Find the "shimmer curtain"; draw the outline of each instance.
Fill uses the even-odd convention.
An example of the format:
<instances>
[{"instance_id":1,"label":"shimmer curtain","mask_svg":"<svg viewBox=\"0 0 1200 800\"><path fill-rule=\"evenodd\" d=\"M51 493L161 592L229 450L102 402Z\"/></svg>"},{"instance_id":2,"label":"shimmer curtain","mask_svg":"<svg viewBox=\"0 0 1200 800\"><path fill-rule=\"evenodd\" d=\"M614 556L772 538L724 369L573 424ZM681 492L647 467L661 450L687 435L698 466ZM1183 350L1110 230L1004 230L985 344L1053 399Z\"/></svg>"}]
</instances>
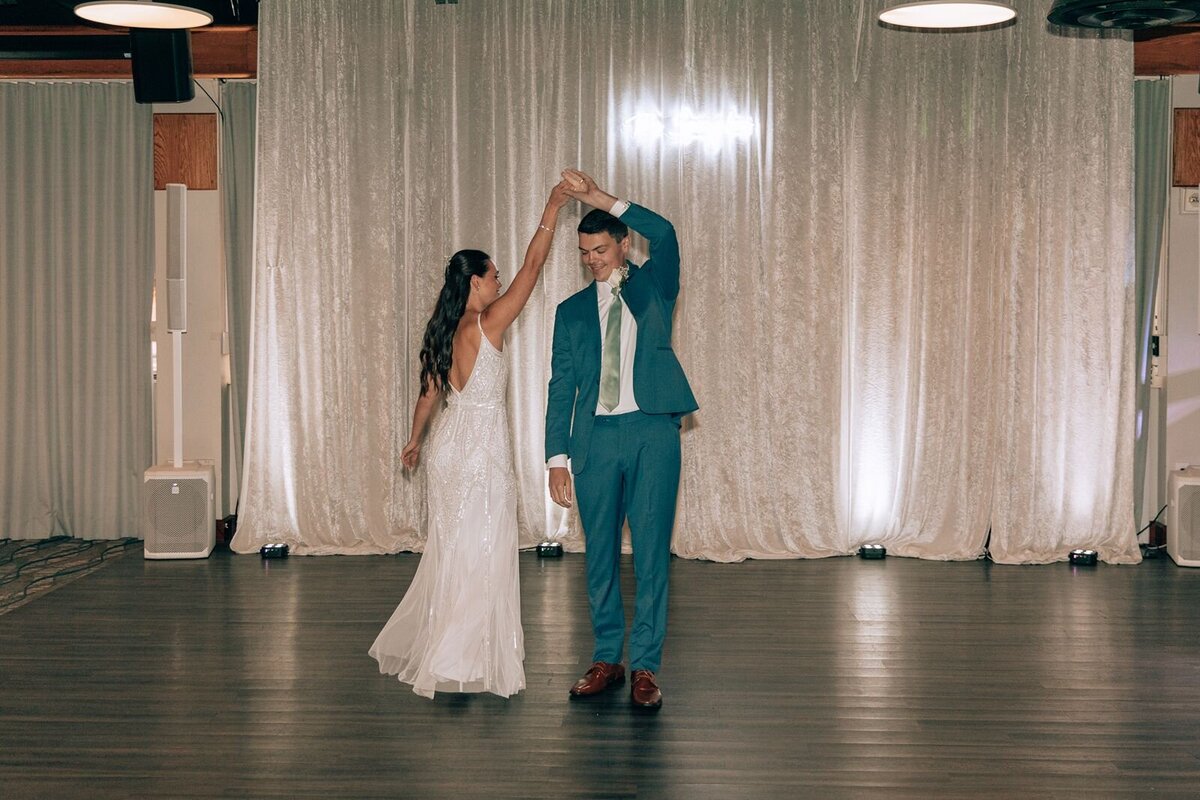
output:
<instances>
[{"instance_id":1,"label":"shimmer curtain","mask_svg":"<svg viewBox=\"0 0 1200 800\"><path fill-rule=\"evenodd\" d=\"M684 462L674 549L678 555L718 560L839 555L876 540L896 554L939 559L1058 560L1073 546L1094 546L1108 562L1138 559L1133 529L1132 45L1126 40L1047 29L1041 2L1017 2L1021 21L1001 30L926 35L883 28L875 20L884 3L723 1L432 3L265 0L261 7L258 225L244 508L236 548L247 551L272 538L309 553L387 552L421 548L424 474L403 475L398 463L417 389L417 349L450 252L479 246L510 272L518 262L547 192L562 166L580 166L616 195L650 206L674 222L681 238L684 276L674 341L702 406L683 428ZM578 521L549 504L544 487L542 424L553 308L586 281L575 256L570 209L541 284L508 341L522 545L550 536L581 550Z\"/></svg>"},{"instance_id":2,"label":"shimmer curtain","mask_svg":"<svg viewBox=\"0 0 1200 800\"><path fill-rule=\"evenodd\" d=\"M0 538L34 539L66 534L91 540L139 536L140 494L144 470L152 464L150 319L154 261L151 109L135 103L130 83L40 83L0 82L0 319Z\"/></svg>"},{"instance_id":3,"label":"shimmer curtain","mask_svg":"<svg viewBox=\"0 0 1200 800\"><path fill-rule=\"evenodd\" d=\"M1136 396L1134 482L1135 498L1135 519L1140 523L1147 515L1152 518L1157 509L1144 509L1144 493L1151 408L1149 370L1155 301L1170 189L1171 83L1169 79L1137 80L1134 87L1135 110L1134 114L1135 180L1136 315L1135 319L1136 367L1135 380Z\"/></svg>"},{"instance_id":4,"label":"shimmer curtain","mask_svg":"<svg viewBox=\"0 0 1200 800\"><path fill-rule=\"evenodd\" d=\"M257 85L253 82L224 82L220 86L221 122L221 185L224 222L224 254L226 269L226 310L229 345L230 380L227 414L228 428L224 453L228 460L224 474L231 477L230 509L236 503L242 470L248 378L250 305L252 296L253 264L254 181Z\"/></svg>"}]
</instances>

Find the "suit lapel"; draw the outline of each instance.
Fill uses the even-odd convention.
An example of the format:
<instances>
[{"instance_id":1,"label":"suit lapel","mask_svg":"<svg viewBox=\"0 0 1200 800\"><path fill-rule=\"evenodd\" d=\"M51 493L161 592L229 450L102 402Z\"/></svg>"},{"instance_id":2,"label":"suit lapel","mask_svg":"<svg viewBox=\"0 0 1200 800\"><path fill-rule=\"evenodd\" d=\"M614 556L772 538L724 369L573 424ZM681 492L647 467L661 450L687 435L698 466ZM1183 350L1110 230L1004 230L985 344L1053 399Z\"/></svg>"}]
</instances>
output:
<instances>
[{"instance_id":1,"label":"suit lapel","mask_svg":"<svg viewBox=\"0 0 1200 800\"><path fill-rule=\"evenodd\" d=\"M602 343L598 307L598 291L594 280L581 294L582 300L580 304L581 340L584 345L583 362L586 367L598 375L600 367Z\"/></svg>"},{"instance_id":2,"label":"suit lapel","mask_svg":"<svg viewBox=\"0 0 1200 800\"><path fill-rule=\"evenodd\" d=\"M622 296L630 311L636 319L640 319L646 309L648 300L644 285L645 281L638 277L642 268L629 263L629 277L622 291Z\"/></svg>"}]
</instances>

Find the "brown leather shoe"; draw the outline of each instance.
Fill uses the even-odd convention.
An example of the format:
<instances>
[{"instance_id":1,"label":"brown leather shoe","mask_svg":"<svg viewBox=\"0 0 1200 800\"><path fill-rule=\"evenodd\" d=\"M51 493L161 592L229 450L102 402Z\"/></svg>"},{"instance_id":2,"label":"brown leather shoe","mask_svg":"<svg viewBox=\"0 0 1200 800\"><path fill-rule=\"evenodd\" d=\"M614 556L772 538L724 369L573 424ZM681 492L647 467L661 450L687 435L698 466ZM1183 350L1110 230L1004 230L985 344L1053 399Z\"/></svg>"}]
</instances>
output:
<instances>
[{"instance_id":1,"label":"brown leather shoe","mask_svg":"<svg viewBox=\"0 0 1200 800\"><path fill-rule=\"evenodd\" d=\"M572 697L581 697L595 695L614 685L619 685L625 682L625 671L622 664L596 661L588 670L572 687L569 692Z\"/></svg>"},{"instance_id":2,"label":"brown leather shoe","mask_svg":"<svg viewBox=\"0 0 1200 800\"><path fill-rule=\"evenodd\" d=\"M662 706L662 694L656 682L654 673L648 670L633 670L631 674L631 701L633 705L645 709L656 710Z\"/></svg>"}]
</instances>

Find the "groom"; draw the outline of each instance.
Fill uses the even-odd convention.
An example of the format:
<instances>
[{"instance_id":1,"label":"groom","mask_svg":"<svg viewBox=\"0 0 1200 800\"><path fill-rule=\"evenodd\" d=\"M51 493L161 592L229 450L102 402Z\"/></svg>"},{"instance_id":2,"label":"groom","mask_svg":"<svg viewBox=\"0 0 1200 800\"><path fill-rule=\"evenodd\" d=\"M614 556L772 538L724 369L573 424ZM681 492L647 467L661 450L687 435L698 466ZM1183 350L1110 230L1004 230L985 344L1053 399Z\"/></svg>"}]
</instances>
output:
<instances>
[{"instance_id":1,"label":"groom","mask_svg":"<svg viewBox=\"0 0 1200 800\"><path fill-rule=\"evenodd\" d=\"M663 700L656 680L666 631L668 569L680 470L679 421L698 407L682 368L671 347L672 317L680 286L679 245L671 223L648 209L616 198L599 189L594 180L580 171L564 171L570 195L593 208L578 225L580 258L596 280L558 305L555 321L545 435L551 498L563 508L572 503L571 471L585 537L588 593L595 643L592 667L569 690L572 697L592 696L624 681L622 661L625 627L619 576L621 533L627 515L631 531L636 584L636 604L630 636L631 702L638 707L658 710ZM627 261L630 227L648 239L650 259L639 268Z\"/></svg>"}]
</instances>

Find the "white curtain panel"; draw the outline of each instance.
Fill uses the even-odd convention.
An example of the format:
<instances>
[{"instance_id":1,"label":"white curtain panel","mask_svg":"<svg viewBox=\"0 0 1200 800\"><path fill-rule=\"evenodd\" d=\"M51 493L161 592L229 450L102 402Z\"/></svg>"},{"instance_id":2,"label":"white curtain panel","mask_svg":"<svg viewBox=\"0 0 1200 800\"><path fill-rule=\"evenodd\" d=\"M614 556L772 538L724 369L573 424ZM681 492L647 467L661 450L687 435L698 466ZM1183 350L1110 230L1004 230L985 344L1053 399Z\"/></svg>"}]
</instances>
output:
<instances>
[{"instance_id":1,"label":"white curtain panel","mask_svg":"<svg viewBox=\"0 0 1200 800\"><path fill-rule=\"evenodd\" d=\"M139 536L140 494L144 470L152 464L150 320L154 261L152 126L151 107L135 104L131 83L0 82L0 505L0 538L35 539L65 534L91 540Z\"/></svg>"},{"instance_id":2,"label":"white curtain panel","mask_svg":"<svg viewBox=\"0 0 1200 800\"><path fill-rule=\"evenodd\" d=\"M1042 2L1018 2L1019 22L1001 30L926 35L883 28L874 19L884 2L678 2L400 2L396 0L264 0L261 7L257 231L245 491L236 550L280 539L302 553L363 553L421 549L425 473L404 474L398 460L417 390L417 353L448 255L464 246L485 249L511 276L560 168L578 165L613 193L653 208L677 224L684 272L674 340L702 407L683 427L684 464L674 545L677 555L721 560L842 555L871 540L900 555L948 559L1048 562L1086 545L1113 563L1139 559L1132 525L1132 45L1123 39L1047 29ZM575 256L574 207L561 225L543 282L507 340L522 545L555 535L572 551L583 548L578 521L549 503L543 484L543 413L554 305L587 282Z\"/></svg>"}]
</instances>

